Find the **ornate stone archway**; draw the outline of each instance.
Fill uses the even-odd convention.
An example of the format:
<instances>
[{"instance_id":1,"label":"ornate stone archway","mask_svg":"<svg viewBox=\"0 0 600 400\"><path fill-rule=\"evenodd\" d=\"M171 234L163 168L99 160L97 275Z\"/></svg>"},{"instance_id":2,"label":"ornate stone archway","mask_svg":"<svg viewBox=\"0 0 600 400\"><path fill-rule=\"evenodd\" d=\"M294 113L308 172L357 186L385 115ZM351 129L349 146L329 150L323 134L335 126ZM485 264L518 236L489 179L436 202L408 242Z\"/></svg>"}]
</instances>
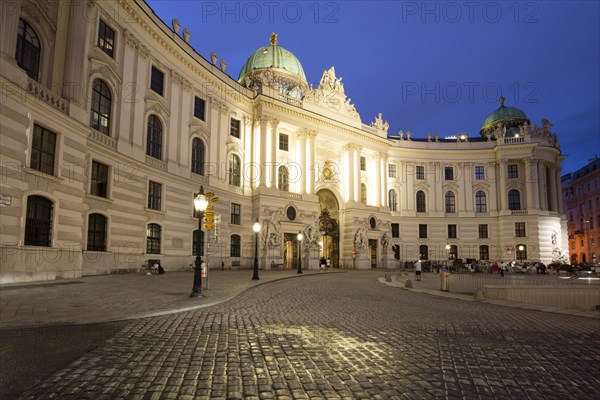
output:
<instances>
[{"instance_id":1,"label":"ornate stone archway","mask_svg":"<svg viewBox=\"0 0 600 400\"><path fill-rule=\"evenodd\" d=\"M326 189L321 189L317 194L319 198L321 213L319 217L319 230L321 235L320 242L321 246L320 257L329 258L331 266L335 268L339 268L339 242L340 238L339 229L339 223L337 218L339 210L339 204L334 194L330 191Z\"/></svg>"}]
</instances>

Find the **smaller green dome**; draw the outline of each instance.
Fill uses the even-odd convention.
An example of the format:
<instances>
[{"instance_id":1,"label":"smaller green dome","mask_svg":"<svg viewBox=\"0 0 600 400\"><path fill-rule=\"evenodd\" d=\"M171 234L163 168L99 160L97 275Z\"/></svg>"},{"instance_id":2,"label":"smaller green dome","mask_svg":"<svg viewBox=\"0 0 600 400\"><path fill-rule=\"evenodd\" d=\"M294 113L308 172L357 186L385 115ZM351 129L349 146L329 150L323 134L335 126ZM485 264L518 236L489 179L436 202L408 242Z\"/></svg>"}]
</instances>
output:
<instances>
[{"instance_id":1,"label":"smaller green dome","mask_svg":"<svg viewBox=\"0 0 600 400\"><path fill-rule=\"evenodd\" d=\"M488 115L485 119L480 130L480 134L484 135L486 132L493 131L497 126L501 124L506 126L510 126L526 122L530 123L525 113L520 109L513 107L508 107L504 105L505 97L500 97L501 106L496 110Z\"/></svg>"},{"instance_id":2,"label":"smaller green dome","mask_svg":"<svg viewBox=\"0 0 600 400\"><path fill-rule=\"evenodd\" d=\"M258 49L249 57L239 73L238 82L243 83L243 78L254 71L271 69L275 72L289 73L299 77L302 81L306 82L306 78L302 66L299 61L290 51L278 46L277 35L273 33L270 39L270 45Z\"/></svg>"}]
</instances>

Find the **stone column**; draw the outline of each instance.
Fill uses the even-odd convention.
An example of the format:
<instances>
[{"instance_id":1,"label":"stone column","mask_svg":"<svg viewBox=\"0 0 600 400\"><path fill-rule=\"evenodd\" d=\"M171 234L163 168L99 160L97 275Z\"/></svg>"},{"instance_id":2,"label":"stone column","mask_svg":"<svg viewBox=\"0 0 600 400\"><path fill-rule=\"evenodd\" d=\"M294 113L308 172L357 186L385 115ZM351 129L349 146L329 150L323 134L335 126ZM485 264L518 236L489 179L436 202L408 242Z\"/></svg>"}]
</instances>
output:
<instances>
[{"instance_id":1,"label":"stone column","mask_svg":"<svg viewBox=\"0 0 600 400\"><path fill-rule=\"evenodd\" d=\"M298 183L297 192L301 194L306 194L307 170L307 156L306 152L307 136L307 132L308 130L304 128L300 128L297 133L296 140L296 153L299 161L299 165L301 169Z\"/></svg>"},{"instance_id":2,"label":"stone column","mask_svg":"<svg viewBox=\"0 0 600 400\"><path fill-rule=\"evenodd\" d=\"M260 116L260 133L259 156L259 162L260 168L259 175L259 186L263 187L267 187L267 175L268 171L267 156L267 144L268 140L267 133L267 127L269 118L265 116Z\"/></svg>"},{"instance_id":3,"label":"stone column","mask_svg":"<svg viewBox=\"0 0 600 400\"><path fill-rule=\"evenodd\" d=\"M490 200L489 209L491 211L498 211L498 197L497 193L498 189L497 180L498 175L497 174L497 169L494 162L491 162L486 169L486 179L491 179L492 177L487 175L489 171L493 171L493 184L490 184L490 192L488 198Z\"/></svg>"},{"instance_id":4,"label":"stone column","mask_svg":"<svg viewBox=\"0 0 600 400\"><path fill-rule=\"evenodd\" d=\"M343 149L346 153L347 164L345 167L344 175L346 187L348 188L347 193L348 197L346 201L351 202L355 201L355 147L357 146L351 143L344 146Z\"/></svg>"},{"instance_id":5,"label":"stone column","mask_svg":"<svg viewBox=\"0 0 600 400\"><path fill-rule=\"evenodd\" d=\"M550 187L549 196L549 210L552 211L558 211L557 202L557 181L555 177L556 175L556 168L552 165L550 169L549 182L549 189Z\"/></svg>"},{"instance_id":6,"label":"stone column","mask_svg":"<svg viewBox=\"0 0 600 400\"><path fill-rule=\"evenodd\" d=\"M311 194L315 194L315 143L317 132L312 129L307 135L307 141L308 145L306 165L304 168L303 175L307 175L308 179L306 193Z\"/></svg>"},{"instance_id":7,"label":"stone column","mask_svg":"<svg viewBox=\"0 0 600 400\"><path fill-rule=\"evenodd\" d=\"M83 2L73 1L71 3L70 16L66 49L65 67L63 97L72 102L85 109L85 98L87 95L81 85L87 86L87 48L88 42L86 32L90 18L94 20L98 10L82 10L82 7L96 8L94 2Z\"/></svg>"},{"instance_id":8,"label":"stone column","mask_svg":"<svg viewBox=\"0 0 600 400\"><path fill-rule=\"evenodd\" d=\"M279 122L279 120L271 118L269 122L269 127L268 140L271 145L270 148L270 154L268 158L269 166L269 179L268 186L272 188L277 187L277 151L278 147L277 136L277 129Z\"/></svg>"},{"instance_id":9,"label":"stone column","mask_svg":"<svg viewBox=\"0 0 600 400\"><path fill-rule=\"evenodd\" d=\"M372 186L372 190L375 192L373 198L375 206L380 207L381 205L381 187L382 189L381 180L381 169L380 167L381 157L380 153L375 153L371 156L375 163L370 163L375 165L374 178Z\"/></svg>"},{"instance_id":10,"label":"stone column","mask_svg":"<svg viewBox=\"0 0 600 400\"><path fill-rule=\"evenodd\" d=\"M531 171L532 193L533 209L540 209L540 200L539 185L538 164L538 160L535 159L531 159L531 165L530 169Z\"/></svg>"},{"instance_id":11,"label":"stone column","mask_svg":"<svg viewBox=\"0 0 600 400\"><path fill-rule=\"evenodd\" d=\"M531 210L535 208L534 203L532 172L532 170L536 167L531 165L535 162L531 159L527 159L523 162L525 162L525 180L526 198L527 210Z\"/></svg>"},{"instance_id":12,"label":"stone column","mask_svg":"<svg viewBox=\"0 0 600 400\"><path fill-rule=\"evenodd\" d=\"M388 155L384 153L380 153L380 164L381 186L380 192L382 199L381 203L383 207L389 207L388 200L388 188L387 184L388 182L388 178L387 165Z\"/></svg>"},{"instance_id":13,"label":"stone column","mask_svg":"<svg viewBox=\"0 0 600 400\"><path fill-rule=\"evenodd\" d=\"M360 153L362 150L362 146L355 145L354 158L354 168L353 172L354 180L354 201L359 202L361 201L361 180L360 157Z\"/></svg>"},{"instance_id":14,"label":"stone column","mask_svg":"<svg viewBox=\"0 0 600 400\"><path fill-rule=\"evenodd\" d=\"M404 211L415 211L415 196L414 183L416 176L416 168L414 163L410 162L401 162L404 166L404 176L406 180L406 189L404 192L405 199L404 206Z\"/></svg>"},{"instance_id":15,"label":"stone column","mask_svg":"<svg viewBox=\"0 0 600 400\"><path fill-rule=\"evenodd\" d=\"M548 206L546 192L547 194L546 187L546 176L545 165L544 161L539 160L538 163L538 185L540 209L543 210L547 210Z\"/></svg>"},{"instance_id":16,"label":"stone column","mask_svg":"<svg viewBox=\"0 0 600 400\"><path fill-rule=\"evenodd\" d=\"M252 146L254 133L252 121L252 118L247 116L243 116L242 121L244 132L243 138L244 142L244 150L245 154L242 169L242 176L244 180L248 181L250 187L253 189L256 187L255 179L255 155L253 152Z\"/></svg>"},{"instance_id":17,"label":"stone column","mask_svg":"<svg viewBox=\"0 0 600 400\"><path fill-rule=\"evenodd\" d=\"M499 167L499 173L500 189L499 198L500 210L501 212L507 210L507 187L506 183L507 179L507 166L506 161L503 160L498 163Z\"/></svg>"},{"instance_id":18,"label":"stone column","mask_svg":"<svg viewBox=\"0 0 600 400\"><path fill-rule=\"evenodd\" d=\"M559 214L563 214L564 210L563 209L562 197L561 182L561 175L562 169L559 165L557 168L556 166L556 177L555 175L556 182L555 187L556 185L556 195L557 203L558 205L557 210Z\"/></svg>"}]
</instances>

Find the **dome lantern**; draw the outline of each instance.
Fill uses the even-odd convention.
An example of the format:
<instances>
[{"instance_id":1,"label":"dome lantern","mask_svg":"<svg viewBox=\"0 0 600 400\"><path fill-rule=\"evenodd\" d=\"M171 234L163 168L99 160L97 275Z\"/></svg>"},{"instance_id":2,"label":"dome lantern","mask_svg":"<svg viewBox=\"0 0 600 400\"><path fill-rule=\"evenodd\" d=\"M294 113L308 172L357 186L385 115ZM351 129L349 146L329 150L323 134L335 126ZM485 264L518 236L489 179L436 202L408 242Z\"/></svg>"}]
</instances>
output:
<instances>
[{"instance_id":1,"label":"dome lantern","mask_svg":"<svg viewBox=\"0 0 600 400\"><path fill-rule=\"evenodd\" d=\"M499 99L500 107L496 110L488 115L485 119L480 130L480 136L496 138L500 136L509 137L513 137L519 134L522 125L531 123L530 122L525 113L518 108L505 106L505 99L502 95Z\"/></svg>"}]
</instances>

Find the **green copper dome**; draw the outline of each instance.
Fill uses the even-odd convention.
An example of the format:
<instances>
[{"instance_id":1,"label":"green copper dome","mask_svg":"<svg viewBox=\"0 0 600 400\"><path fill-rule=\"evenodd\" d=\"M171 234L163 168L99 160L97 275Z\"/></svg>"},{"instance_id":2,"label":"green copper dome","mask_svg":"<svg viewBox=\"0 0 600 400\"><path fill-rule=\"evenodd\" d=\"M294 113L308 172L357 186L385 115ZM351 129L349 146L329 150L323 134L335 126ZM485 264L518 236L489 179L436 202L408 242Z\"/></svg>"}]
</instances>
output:
<instances>
[{"instance_id":1,"label":"green copper dome","mask_svg":"<svg viewBox=\"0 0 600 400\"><path fill-rule=\"evenodd\" d=\"M287 73L291 74L305 82L306 78L302 66L299 61L290 51L278 46L277 34L273 33L270 38L270 45L258 49L249 57L239 73L238 82L242 83L245 76L259 70L271 70L275 73Z\"/></svg>"},{"instance_id":2,"label":"green copper dome","mask_svg":"<svg viewBox=\"0 0 600 400\"><path fill-rule=\"evenodd\" d=\"M525 113L520 109L513 107L506 107L504 104L504 97L500 97L501 106L496 110L488 115L485 119L480 130L480 134L484 135L487 132L492 131L499 125L503 125L506 127L510 127L522 124L529 121Z\"/></svg>"}]
</instances>

